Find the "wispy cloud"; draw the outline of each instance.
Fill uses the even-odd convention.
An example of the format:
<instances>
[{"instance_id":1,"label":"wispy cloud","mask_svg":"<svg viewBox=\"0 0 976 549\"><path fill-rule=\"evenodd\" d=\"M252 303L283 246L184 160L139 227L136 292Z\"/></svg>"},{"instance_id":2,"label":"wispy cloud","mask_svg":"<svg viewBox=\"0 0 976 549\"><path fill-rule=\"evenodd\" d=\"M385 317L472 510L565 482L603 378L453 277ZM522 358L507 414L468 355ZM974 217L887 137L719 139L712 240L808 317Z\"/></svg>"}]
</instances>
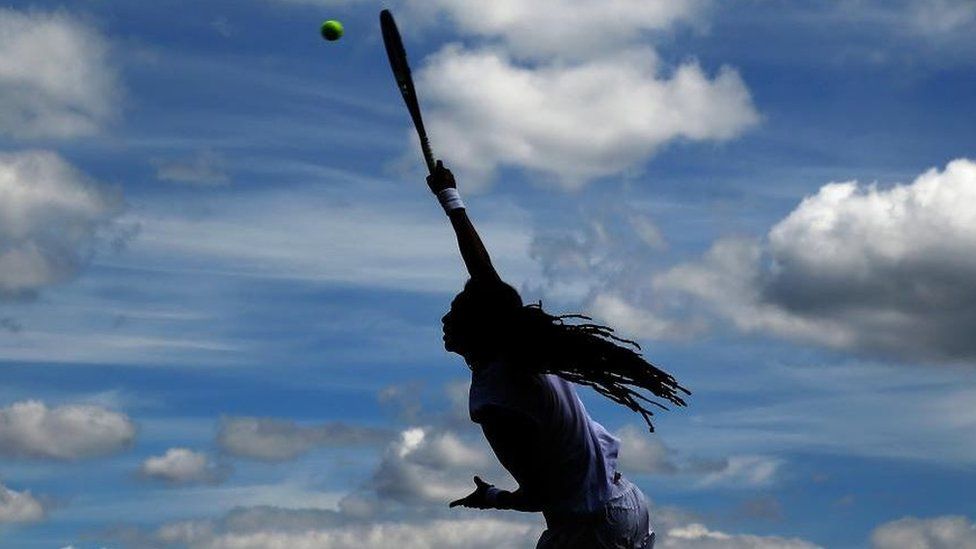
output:
<instances>
[{"instance_id":1,"label":"wispy cloud","mask_svg":"<svg viewBox=\"0 0 976 549\"><path fill-rule=\"evenodd\" d=\"M835 364L773 365L760 375L764 385L751 394L763 396L759 401L701 411L687 424L668 431L669 443L693 455L740 454L784 455L789 454L821 454L864 457L883 460L900 459L921 463L955 466L972 464L976 453L976 443L967 435L976 425L972 404L976 401L976 384L962 371L927 369L911 366L896 366L845 361Z\"/></svg>"},{"instance_id":2,"label":"wispy cloud","mask_svg":"<svg viewBox=\"0 0 976 549\"><path fill-rule=\"evenodd\" d=\"M249 458L267 461L285 461L293 459L317 447L342 447L347 446L374 445L389 439L389 434L386 430L345 424L336 422L319 425L301 425L289 420L270 418L240 417L226 417L221 420L217 437L217 442L221 450L232 456Z\"/></svg>"},{"instance_id":3,"label":"wispy cloud","mask_svg":"<svg viewBox=\"0 0 976 549\"><path fill-rule=\"evenodd\" d=\"M210 150L200 150L192 157L185 159L159 160L155 162L157 170L156 177L163 181L199 186L217 186L229 184L231 179L227 174L224 157Z\"/></svg>"},{"instance_id":4,"label":"wispy cloud","mask_svg":"<svg viewBox=\"0 0 976 549\"><path fill-rule=\"evenodd\" d=\"M255 192L234 197L206 198L197 201L210 212L206 217L168 214L147 214L130 218L142 227L139 237L128 245L125 259L149 267L324 282L354 286L425 292L453 292L463 282L463 269L449 225L427 195L406 204L395 199L395 181L385 182L387 198L377 193L375 180L367 187L340 177L333 184L321 183L318 189L307 185L288 193ZM501 203L497 208L484 207L489 216L478 224L507 276L517 280L526 278L534 268L527 254L529 231L518 209ZM362 194L354 201L337 193L338 189L354 190L358 187Z\"/></svg>"}]
</instances>

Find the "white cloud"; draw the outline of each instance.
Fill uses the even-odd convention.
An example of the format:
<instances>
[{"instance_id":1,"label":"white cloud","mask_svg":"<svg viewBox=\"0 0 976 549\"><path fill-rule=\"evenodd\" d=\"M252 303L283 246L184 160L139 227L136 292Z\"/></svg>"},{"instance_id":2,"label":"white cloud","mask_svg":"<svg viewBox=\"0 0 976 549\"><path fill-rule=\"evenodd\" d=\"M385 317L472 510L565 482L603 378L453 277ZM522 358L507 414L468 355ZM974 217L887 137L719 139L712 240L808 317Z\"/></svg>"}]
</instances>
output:
<instances>
[{"instance_id":1,"label":"white cloud","mask_svg":"<svg viewBox=\"0 0 976 549\"><path fill-rule=\"evenodd\" d=\"M490 2L463 0L407 0L408 16L418 21L431 20L438 14L444 14L454 22L460 33L501 39L512 52L519 55L539 58L562 57L580 58L603 52L617 50L639 39L642 33L665 31L680 23L700 24L709 2L705 0L540 0L529 2L518 0L497 0Z\"/></svg>"},{"instance_id":2,"label":"white cloud","mask_svg":"<svg viewBox=\"0 0 976 549\"><path fill-rule=\"evenodd\" d=\"M7 8L0 10L0 132L20 138L71 137L92 134L116 117L122 95L115 70L108 61L109 44L98 31L68 12L19 11Z\"/></svg>"},{"instance_id":3,"label":"white cloud","mask_svg":"<svg viewBox=\"0 0 976 549\"><path fill-rule=\"evenodd\" d=\"M115 453L127 447L134 440L136 432L134 424L126 415L92 405L68 405L49 408L40 401L30 400L12 404L5 408L0 408L0 454L13 457L63 459L88 458Z\"/></svg>"},{"instance_id":4,"label":"white cloud","mask_svg":"<svg viewBox=\"0 0 976 549\"><path fill-rule=\"evenodd\" d=\"M221 420L217 440L221 450L231 455L267 461L282 461L294 459L316 447L331 446L331 447L380 443L389 437L385 430L349 425L337 422L310 426L300 425L292 421L269 418L243 417L226 417Z\"/></svg>"},{"instance_id":5,"label":"white cloud","mask_svg":"<svg viewBox=\"0 0 976 549\"><path fill-rule=\"evenodd\" d=\"M680 265L654 279L656 289L693 296L746 332L762 331L839 348L876 352L908 359L970 359L976 356L976 345L971 335L976 328L976 317L968 304L976 298L976 211L968 206L976 201L976 162L964 158L949 163L944 170L931 169L907 185L897 185L886 189L851 182L826 184L770 230L765 240L725 239L716 243L700 262Z\"/></svg>"},{"instance_id":6,"label":"white cloud","mask_svg":"<svg viewBox=\"0 0 976 549\"><path fill-rule=\"evenodd\" d=\"M165 481L175 484L210 483L217 483L223 480L227 473L227 468L215 464L206 454L185 448L170 448L163 455L149 457L141 464L140 473L146 477Z\"/></svg>"},{"instance_id":7,"label":"white cloud","mask_svg":"<svg viewBox=\"0 0 976 549\"><path fill-rule=\"evenodd\" d=\"M33 497L29 491L17 492L7 487L0 483L0 524L9 523L19 523L36 522L44 519L46 513L44 507L40 501Z\"/></svg>"},{"instance_id":8,"label":"white cloud","mask_svg":"<svg viewBox=\"0 0 976 549\"><path fill-rule=\"evenodd\" d=\"M487 180L499 166L519 166L554 176L562 187L575 190L592 179L617 174L639 166L663 144L674 139L727 140L759 121L748 90L736 71L725 66L712 78L694 61L677 67L670 76L664 76L656 52L647 48L632 48L579 62L546 64L537 66L519 64L501 49L466 50L451 44L426 60L418 75L418 87L430 106L427 118L430 134L445 157L469 186Z\"/></svg>"},{"instance_id":9,"label":"white cloud","mask_svg":"<svg viewBox=\"0 0 976 549\"><path fill-rule=\"evenodd\" d=\"M964 516L942 516L928 519L907 517L880 525L871 535L872 546L876 549L976 549L976 525Z\"/></svg>"},{"instance_id":10,"label":"white cloud","mask_svg":"<svg viewBox=\"0 0 976 549\"><path fill-rule=\"evenodd\" d=\"M412 29L433 23L476 41L447 45L417 65L417 86L425 107L425 119L435 149L459 175L469 189L486 185L498 168L515 167L531 170L566 189L577 189L594 179L637 171L663 144L677 140L720 141L734 138L760 121L747 87L733 67L705 70L694 60L672 66L663 64L651 45L653 39L682 26L703 27L710 0L546 0L534 1L406 0L402 15Z\"/></svg>"},{"instance_id":11,"label":"white cloud","mask_svg":"<svg viewBox=\"0 0 976 549\"><path fill-rule=\"evenodd\" d=\"M98 229L113 219L121 210L121 200L119 196L96 185L54 153L42 151L30 151L14 153L0 153L0 298L29 294L47 286L63 282L74 277L88 260Z\"/></svg>"}]
</instances>

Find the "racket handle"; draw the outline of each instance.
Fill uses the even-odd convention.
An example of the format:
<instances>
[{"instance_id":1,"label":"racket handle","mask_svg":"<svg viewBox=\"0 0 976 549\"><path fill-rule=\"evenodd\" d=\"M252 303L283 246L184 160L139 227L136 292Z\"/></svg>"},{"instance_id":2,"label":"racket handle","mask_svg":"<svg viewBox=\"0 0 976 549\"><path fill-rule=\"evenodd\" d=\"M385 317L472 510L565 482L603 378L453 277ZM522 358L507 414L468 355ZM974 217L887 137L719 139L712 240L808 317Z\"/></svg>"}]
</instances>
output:
<instances>
[{"instance_id":1,"label":"racket handle","mask_svg":"<svg viewBox=\"0 0 976 549\"><path fill-rule=\"evenodd\" d=\"M421 138L421 148L429 174L433 175L436 167L436 164L427 136L423 135Z\"/></svg>"}]
</instances>

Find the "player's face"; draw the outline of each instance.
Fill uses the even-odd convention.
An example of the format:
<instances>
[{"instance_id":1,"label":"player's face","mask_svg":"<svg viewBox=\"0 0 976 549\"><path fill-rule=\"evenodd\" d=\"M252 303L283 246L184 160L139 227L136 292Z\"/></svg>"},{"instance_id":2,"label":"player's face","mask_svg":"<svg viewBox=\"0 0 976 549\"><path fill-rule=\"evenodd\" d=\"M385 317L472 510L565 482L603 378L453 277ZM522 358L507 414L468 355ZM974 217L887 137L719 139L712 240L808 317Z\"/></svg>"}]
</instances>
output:
<instances>
[{"instance_id":1,"label":"player's face","mask_svg":"<svg viewBox=\"0 0 976 549\"><path fill-rule=\"evenodd\" d=\"M509 321L500 308L497 298L481 295L476 292L464 291L452 301L450 310L443 316L443 337L445 349L463 356L469 363L486 360L500 352L505 345L505 334Z\"/></svg>"},{"instance_id":2,"label":"player's face","mask_svg":"<svg viewBox=\"0 0 976 549\"><path fill-rule=\"evenodd\" d=\"M442 317L443 329L443 341L447 351L463 355L470 350L473 324L471 317L471 307L462 294L452 300L451 309Z\"/></svg>"}]
</instances>

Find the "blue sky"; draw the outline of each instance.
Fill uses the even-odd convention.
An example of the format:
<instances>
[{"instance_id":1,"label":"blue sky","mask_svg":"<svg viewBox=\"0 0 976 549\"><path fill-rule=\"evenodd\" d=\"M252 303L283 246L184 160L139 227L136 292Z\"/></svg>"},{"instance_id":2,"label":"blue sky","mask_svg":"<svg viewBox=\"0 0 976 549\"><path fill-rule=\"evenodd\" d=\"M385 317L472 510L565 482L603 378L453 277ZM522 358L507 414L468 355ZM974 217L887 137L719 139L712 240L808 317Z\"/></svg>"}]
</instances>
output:
<instances>
[{"instance_id":1,"label":"blue sky","mask_svg":"<svg viewBox=\"0 0 976 549\"><path fill-rule=\"evenodd\" d=\"M376 15L384 6L395 10L411 59L434 150L458 176L460 190L503 278L554 312L586 312L642 343L648 358L676 375L694 393L687 408L659 414L653 436L640 429L640 418L588 391L580 391L593 416L622 438L622 469L649 495L660 547L845 548L976 547L972 492L976 487L975 284L976 98L976 4L957 0L803 2L681 0L416 1L242 0L235 2L14 2L0 13L0 547L182 547L531 547L544 527L540 517L447 509L445 503L468 492L472 473L511 486L465 413L466 366L441 348L440 318L466 279L449 224L423 183L423 165L382 47ZM331 44L318 37L318 24L341 18L347 35Z\"/></svg>"}]
</instances>

